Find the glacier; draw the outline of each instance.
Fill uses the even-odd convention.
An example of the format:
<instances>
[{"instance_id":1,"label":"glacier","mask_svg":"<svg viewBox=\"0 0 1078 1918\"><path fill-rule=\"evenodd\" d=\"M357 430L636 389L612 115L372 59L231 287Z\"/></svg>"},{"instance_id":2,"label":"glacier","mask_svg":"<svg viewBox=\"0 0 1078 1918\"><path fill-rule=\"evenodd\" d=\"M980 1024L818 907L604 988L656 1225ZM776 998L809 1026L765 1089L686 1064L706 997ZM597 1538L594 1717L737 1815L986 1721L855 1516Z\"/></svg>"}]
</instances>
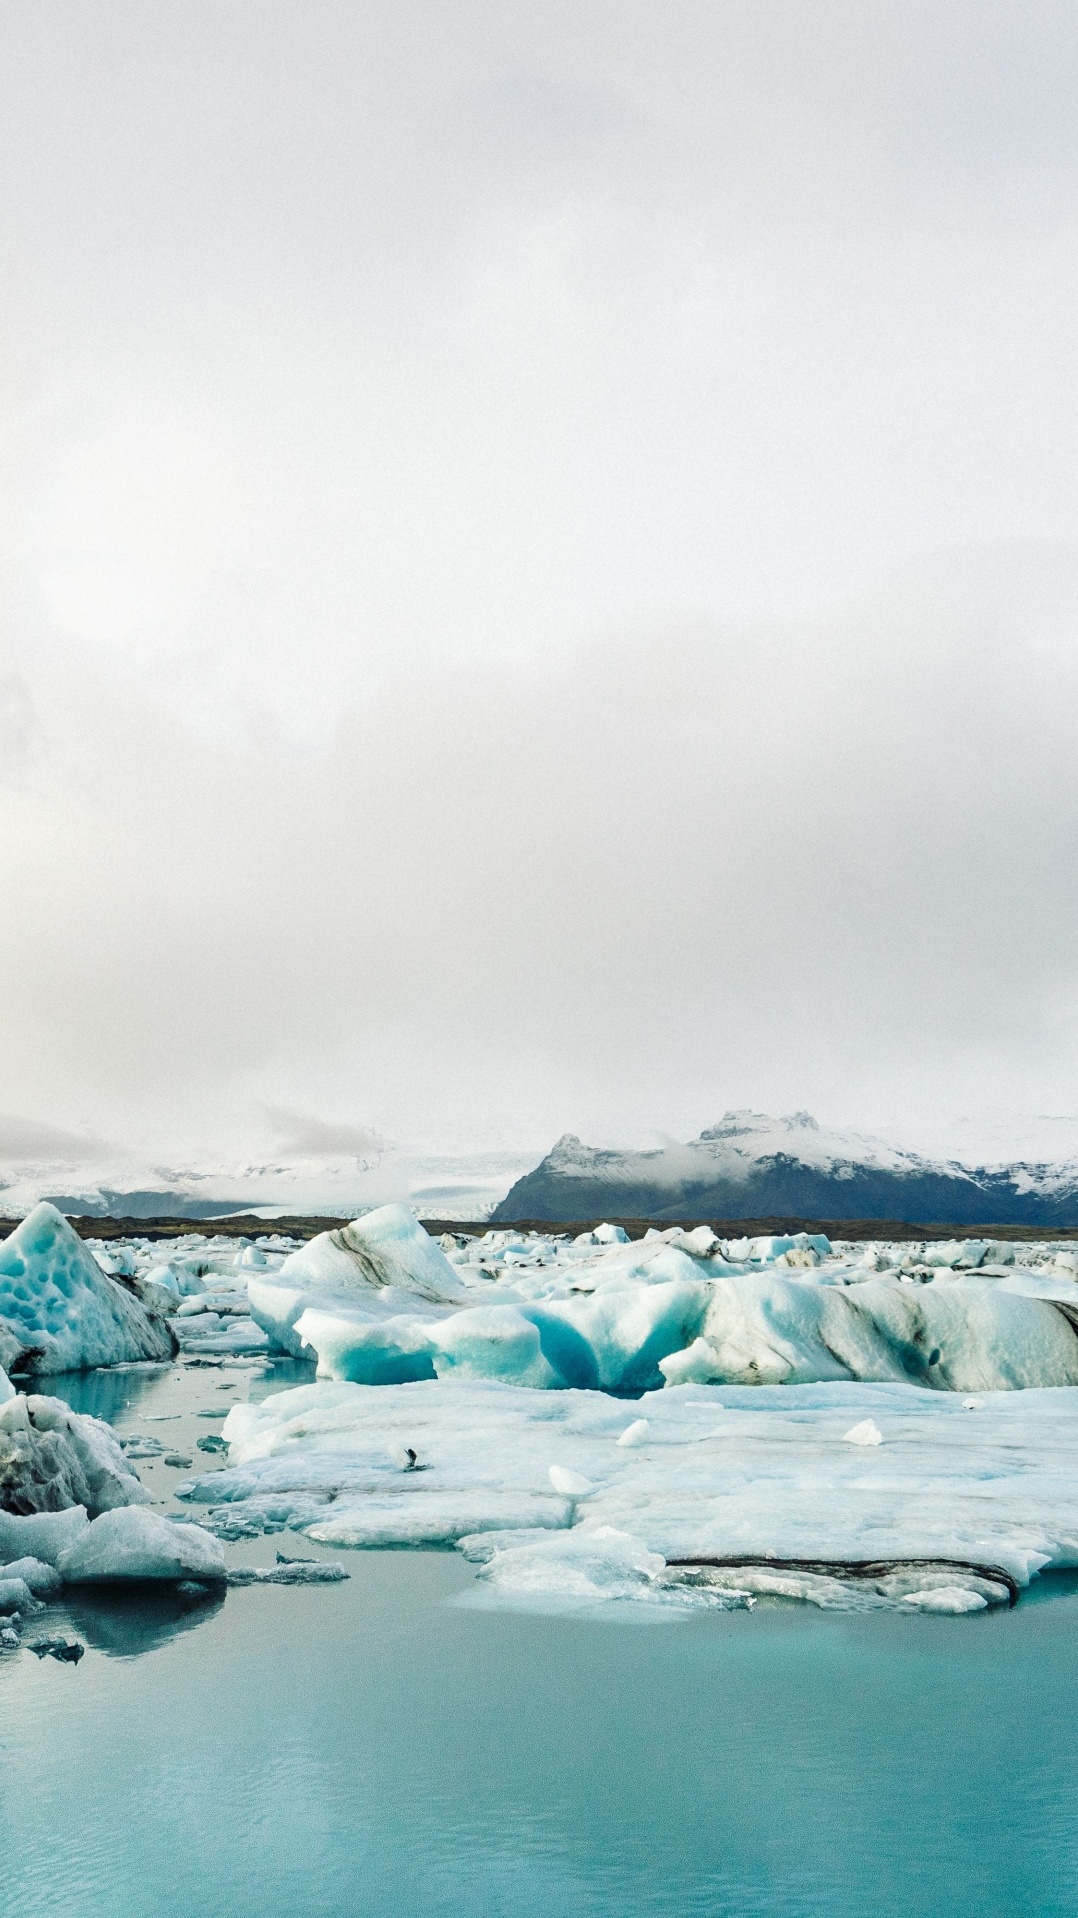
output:
<instances>
[{"instance_id":1,"label":"glacier","mask_svg":"<svg viewBox=\"0 0 1078 1918\"><path fill-rule=\"evenodd\" d=\"M187 1233L172 1242L76 1243L86 1285L68 1300L71 1345L86 1354L102 1296L130 1301L160 1337L179 1340L181 1366L304 1354L317 1360L318 1380L231 1410L224 1424L225 1468L185 1478L177 1494L219 1544L291 1527L328 1546L457 1546L477 1567L476 1603L583 1609L613 1605L662 1617L786 1596L822 1606L968 1612L1007 1602L1041 1569L1078 1565L1078 1498L1068 1476L1078 1424L1078 1248L983 1238L860 1244L804 1233L719 1238L710 1227L653 1229L634 1241L614 1225L570 1235L497 1229L432 1239L405 1207L386 1207L302 1244L270 1232L257 1242ZM106 1563L114 1577L174 1576L184 1542L161 1534L131 1464L168 1448L142 1437L125 1453L106 1428L0 1376L0 1562L65 1563L89 1580ZM79 1533L58 1544L34 1529L68 1513L79 1514ZM190 1576L217 1577L218 1546L194 1543ZM44 1322L57 1268L42 1257L35 1271Z\"/></svg>"},{"instance_id":2,"label":"glacier","mask_svg":"<svg viewBox=\"0 0 1078 1918\"><path fill-rule=\"evenodd\" d=\"M0 1356L25 1369L56 1370L168 1356L176 1345L186 1358L315 1357L320 1377L386 1386L435 1379L490 1378L538 1389L594 1389L629 1396L680 1383L801 1384L831 1380L912 1381L930 1390L963 1392L1078 1385L1078 1255L1070 1245L968 1240L864 1245L807 1233L719 1239L709 1227L652 1229L633 1241L618 1227L601 1227L576 1236L491 1230L480 1237L447 1234L436 1244L405 1206L385 1206L303 1244L267 1234L260 1244L185 1234L162 1259L160 1244L85 1245L52 1207L39 1207L0 1249Z\"/></svg>"}]
</instances>

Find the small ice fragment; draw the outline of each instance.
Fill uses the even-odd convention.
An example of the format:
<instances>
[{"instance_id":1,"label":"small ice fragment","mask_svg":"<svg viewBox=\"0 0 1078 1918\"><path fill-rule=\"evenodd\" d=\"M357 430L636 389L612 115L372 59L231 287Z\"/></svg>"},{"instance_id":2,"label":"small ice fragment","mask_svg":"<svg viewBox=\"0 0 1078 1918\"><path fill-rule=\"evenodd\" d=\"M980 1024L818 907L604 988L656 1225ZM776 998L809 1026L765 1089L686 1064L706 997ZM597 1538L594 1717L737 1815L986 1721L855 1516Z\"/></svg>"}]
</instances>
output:
<instances>
[{"instance_id":1,"label":"small ice fragment","mask_svg":"<svg viewBox=\"0 0 1078 1918\"><path fill-rule=\"evenodd\" d=\"M214 1434L199 1437L196 1442L198 1450L209 1453L223 1453L228 1451L228 1443L222 1436Z\"/></svg>"},{"instance_id":2,"label":"small ice fragment","mask_svg":"<svg viewBox=\"0 0 1078 1918\"><path fill-rule=\"evenodd\" d=\"M549 1477L554 1490L563 1496L572 1497L583 1497L592 1492L595 1488L591 1481L579 1474L561 1466L553 1465L549 1469Z\"/></svg>"},{"instance_id":3,"label":"small ice fragment","mask_svg":"<svg viewBox=\"0 0 1078 1918\"><path fill-rule=\"evenodd\" d=\"M873 1419L869 1418L860 1422L844 1434L844 1441L861 1446L877 1446L883 1442L883 1436Z\"/></svg>"},{"instance_id":4,"label":"small ice fragment","mask_svg":"<svg viewBox=\"0 0 1078 1918\"><path fill-rule=\"evenodd\" d=\"M983 1400L975 1397L968 1398L963 1401L963 1407L968 1410L979 1409L983 1407Z\"/></svg>"},{"instance_id":5,"label":"small ice fragment","mask_svg":"<svg viewBox=\"0 0 1078 1918\"><path fill-rule=\"evenodd\" d=\"M647 1438L650 1428L649 1421L645 1418L639 1418L628 1425L615 1442L620 1446L632 1447L643 1443Z\"/></svg>"},{"instance_id":6,"label":"small ice fragment","mask_svg":"<svg viewBox=\"0 0 1078 1918\"><path fill-rule=\"evenodd\" d=\"M987 1608L987 1600L983 1594L965 1587L952 1586L934 1588L908 1594L900 1602L921 1611L953 1614L962 1614Z\"/></svg>"}]
</instances>

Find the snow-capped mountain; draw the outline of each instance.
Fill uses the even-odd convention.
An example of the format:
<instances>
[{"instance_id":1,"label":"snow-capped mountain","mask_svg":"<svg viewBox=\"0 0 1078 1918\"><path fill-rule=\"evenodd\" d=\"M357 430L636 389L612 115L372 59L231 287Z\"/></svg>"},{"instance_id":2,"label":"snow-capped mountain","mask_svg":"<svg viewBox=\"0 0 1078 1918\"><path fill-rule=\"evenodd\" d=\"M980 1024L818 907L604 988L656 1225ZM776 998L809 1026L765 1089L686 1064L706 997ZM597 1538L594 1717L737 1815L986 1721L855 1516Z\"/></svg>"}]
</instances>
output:
<instances>
[{"instance_id":1,"label":"snow-capped mountain","mask_svg":"<svg viewBox=\"0 0 1078 1918\"><path fill-rule=\"evenodd\" d=\"M955 1160L933 1160L856 1132L826 1130L804 1111L780 1119L746 1110L731 1112L693 1141L640 1152L586 1147L575 1135L564 1135L535 1169L517 1182L491 1215L493 1221L533 1219L580 1221L597 1217L761 1219L787 1217L835 1220L874 1219L922 1223L1060 1226L1078 1224L1078 1161L971 1166Z\"/></svg>"}]
</instances>

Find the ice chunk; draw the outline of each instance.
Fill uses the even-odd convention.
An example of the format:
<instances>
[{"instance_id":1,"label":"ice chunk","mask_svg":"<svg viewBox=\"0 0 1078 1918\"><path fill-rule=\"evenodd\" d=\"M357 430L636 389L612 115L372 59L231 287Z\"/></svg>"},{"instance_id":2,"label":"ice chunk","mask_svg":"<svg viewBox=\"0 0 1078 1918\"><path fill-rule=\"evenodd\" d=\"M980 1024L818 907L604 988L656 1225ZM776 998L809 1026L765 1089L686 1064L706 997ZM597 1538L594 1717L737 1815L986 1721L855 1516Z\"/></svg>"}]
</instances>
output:
<instances>
[{"instance_id":1,"label":"ice chunk","mask_svg":"<svg viewBox=\"0 0 1078 1918\"><path fill-rule=\"evenodd\" d=\"M35 1557L24 1556L0 1566L0 1580L21 1579L35 1598L46 1598L54 1596L61 1588L62 1580L53 1565Z\"/></svg>"},{"instance_id":2,"label":"ice chunk","mask_svg":"<svg viewBox=\"0 0 1078 1918\"><path fill-rule=\"evenodd\" d=\"M458 1313L427 1330L433 1367L439 1377L453 1376L500 1379L515 1384L541 1389L564 1382L543 1352L540 1326L531 1312L506 1305L475 1308Z\"/></svg>"},{"instance_id":3,"label":"ice chunk","mask_svg":"<svg viewBox=\"0 0 1078 1918\"><path fill-rule=\"evenodd\" d=\"M273 1341L296 1356L304 1356L303 1339L296 1334L296 1322L309 1305L371 1307L385 1290L400 1295L416 1309L416 1300L435 1305L467 1302L468 1294L454 1266L404 1205L385 1206L330 1232L320 1234L307 1245L287 1257L271 1279L252 1274L248 1287L252 1316Z\"/></svg>"},{"instance_id":4,"label":"ice chunk","mask_svg":"<svg viewBox=\"0 0 1078 1918\"><path fill-rule=\"evenodd\" d=\"M669 1386L711 1382L723 1376L722 1362L715 1346L701 1335L682 1350L669 1354L659 1362L659 1368Z\"/></svg>"},{"instance_id":5,"label":"ice chunk","mask_svg":"<svg viewBox=\"0 0 1078 1918\"><path fill-rule=\"evenodd\" d=\"M230 1586L247 1586L255 1584L296 1585L333 1583L345 1581L350 1575L340 1564L324 1561L286 1561L269 1568L242 1567L228 1569L227 1582Z\"/></svg>"},{"instance_id":6,"label":"ice chunk","mask_svg":"<svg viewBox=\"0 0 1078 1918\"><path fill-rule=\"evenodd\" d=\"M614 1526L585 1524L570 1531L544 1535L531 1533L503 1536L492 1552L482 1555L481 1590L498 1604L547 1610L592 1612L598 1606L612 1603L661 1608L670 1615L701 1604L728 1609L750 1607L754 1599L745 1590L698 1587L664 1579L665 1562L661 1554L650 1551L642 1539ZM473 1562L479 1557L473 1540L467 1540Z\"/></svg>"},{"instance_id":7,"label":"ice chunk","mask_svg":"<svg viewBox=\"0 0 1078 1918\"><path fill-rule=\"evenodd\" d=\"M0 1367L0 1405L5 1403L16 1395L15 1389L5 1371Z\"/></svg>"},{"instance_id":8,"label":"ice chunk","mask_svg":"<svg viewBox=\"0 0 1078 1918\"><path fill-rule=\"evenodd\" d=\"M76 1506L65 1510L22 1515L0 1511L0 1567L26 1557L54 1566L62 1553L68 1549L87 1528L88 1516L84 1507Z\"/></svg>"},{"instance_id":9,"label":"ice chunk","mask_svg":"<svg viewBox=\"0 0 1078 1918\"><path fill-rule=\"evenodd\" d=\"M551 1465L549 1469L549 1479L555 1490L566 1497L577 1498L586 1497L595 1490L594 1484L583 1475L558 1465Z\"/></svg>"},{"instance_id":10,"label":"ice chunk","mask_svg":"<svg viewBox=\"0 0 1078 1918\"><path fill-rule=\"evenodd\" d=\"M101 1421L72 1412L64 1402L44 1395L16 1395L0 1406L0 1504L10 1512L28 1514L83 1504L93 1513L144 1500L150 1496L127 1466L123 1453L110 1428Z\"/></svg>"},{"instance_id":11,"label":"ice chunk","mask_svg":"<svg viewBox=\"0 0 1078 1918\"><path fill-rule=\"evenodd\" d=\"M883 1443L883 1436L878 1427L872 1419L867 1419L858 1423L843 1435L845 1442L861 1446L877 1446Z\"/></svg>"},{"instance_id":12,"label":"ice chunk","mask_svg":"<svg viewBox=\"0 0 1078 1918\"><path fill-rule=\"evenodd\" d=\"M903 1604L922 1611L952 1614L961 1614L985 1609L988 1601L982 1594L959 1585L951 1585L909 1593L901 1600Z\"/></svg>"},{"instance_id":13,"label":"ice chunk","mask_svg":"<svg viewBox=\"0 0 1078 1918\"><path fill-rule=\"evenodd\" d=\"M20 1576L11 1576L5 1567L0 1573L0 1613L11 1613L17 1611L25 1613L37 1609L38 1604L26 1580Z\"/></svg>"},{"instance_id":14,"label":"ice chunk","mask_svg":"<svg viewBox=\"0 0 1078 1918\"><path fill-rule=\"evenodd\" d=\"M222 1547L217 1539L196 1524L175 1524L155 1513L134 1506L108 1512L94 1520L59 1558L57 1568L66 1584L142 1581L222 1580L227 1570Z\"/></svg>"},{"instance_id":15,"label":"ice chunk","mask_svg":"<svg viewBox=\"0 0 1078 1918\"><path fill-rule=\"evenodd\" d=\"M620 1446L634 1446L644 1443L647 1439L650 1432L650 1422L645 1418L638 1418L628 1425L615 1442Z\"/></svg>"},{"instance_id":16,"label":"ice chunk","mask_svg":"<svg viewBox=\"0 0 1078 1918\"><path fill-rule=\"evenodd\" d=\"M638 1596L643 1585L654 1581L665 1569L664 1557L649 1550L642 1540L609 1525L544 1535L519 1535L517 1541L492 1553L481 1574L507 1592L524 1592L562 1597L585 1598Z\"/></svg>"},{"instance_id":17,"label":"ice chunk","mask_svg":"<svg viewBox=\"0 0 1078 1918\"><path fill-rule=\"evenodd\" d=\"M263 1329L247 1314L230 1314L226 1323L218 1313L203 1313L193 1317L182 1318L178 1316L171 1323L183 1353L214 1355L259 1355L271 1351L271 1341Z\"/></svg>"},{"instance_id":18,"label":"ice chunk","mask_svg":"<svg viewBox=\"0 0 1078 1918\"><path fill-rule=\"evenodd\" d=\"M369 1385L391 1385L434 1378L435 1373L431 1332L423 1317L395 1313L385 1314L379 1303L365 1311L348 1301L336 1304L317 1297L313 1302L301 1297L302 1310L289 1327L280 1326L274 1336L283 1344L287 1337L305 1353L317 1352L319 1375ZM267 1288L260 1288L259 1299L264 1299Z\"/></svg>"},{"instance_id":19,"label":"ice chunk","mask_svg":"<svg viewBox=\"0 0 1078 1918\"><path fill-rule=\"evenodd\" d=\"M17 1357L19 1370L42 1373L84 1369L124 1361L170 1358L174 1348L172 1339L159 1320L152 1320L132 1293L104 1272L62 1214L54 1206L42 1201L0 1246L0 1327L6 1335L0 1357L9 1369Z\"/></svg>"}]
</instances>

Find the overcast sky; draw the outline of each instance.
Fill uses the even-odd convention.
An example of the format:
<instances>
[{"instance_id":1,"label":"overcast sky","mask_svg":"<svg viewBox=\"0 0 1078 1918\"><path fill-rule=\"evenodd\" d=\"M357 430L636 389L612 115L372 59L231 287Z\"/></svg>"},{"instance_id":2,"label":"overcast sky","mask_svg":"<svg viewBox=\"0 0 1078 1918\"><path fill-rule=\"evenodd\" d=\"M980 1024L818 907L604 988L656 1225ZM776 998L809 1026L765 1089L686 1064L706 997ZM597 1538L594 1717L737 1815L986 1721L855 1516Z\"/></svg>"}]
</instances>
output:
<instances>
[{"instance_id":1,"label":"overcast sky","mask_svg":"<svg viewBox=\"0 0 1078 1918\"><path fill-rule=\"evenodd\" d=\"M912 1144L1078 1108L1078 14L1071 0L560 3L23 0L0 13L2 537L0 581L0 1109L23 1124L183 1154L285 1138L293 1118L414 1143L542 1146L568 1128L598 1143L690 1135L736 1104L896 1130Z\"/></svg>"}]
</instances>

